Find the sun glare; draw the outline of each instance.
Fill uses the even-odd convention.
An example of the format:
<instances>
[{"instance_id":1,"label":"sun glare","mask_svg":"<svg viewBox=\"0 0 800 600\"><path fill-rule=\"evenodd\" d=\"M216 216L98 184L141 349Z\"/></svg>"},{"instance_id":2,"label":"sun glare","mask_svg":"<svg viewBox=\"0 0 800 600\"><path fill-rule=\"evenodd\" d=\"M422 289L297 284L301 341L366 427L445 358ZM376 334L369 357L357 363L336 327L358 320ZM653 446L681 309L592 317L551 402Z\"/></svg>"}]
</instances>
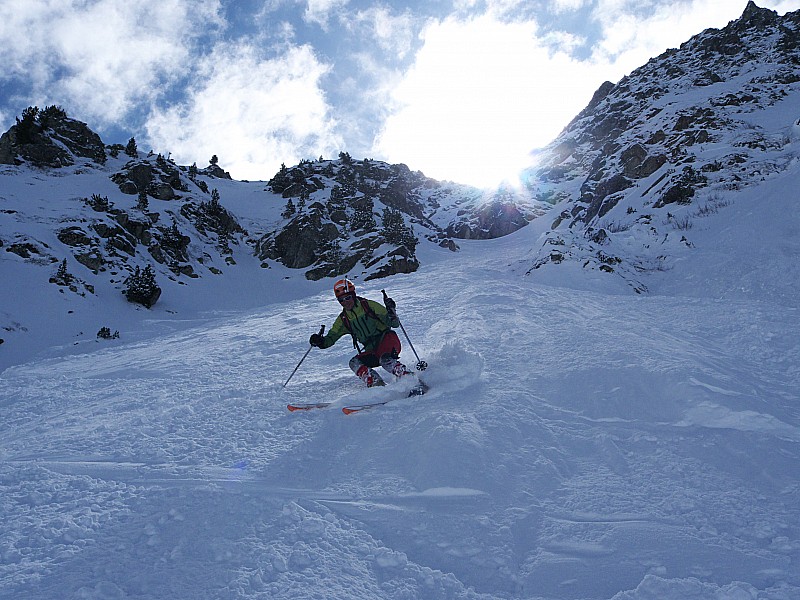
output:
<instances>
[{"instance_id":1,"label":"sun glare","mask_svg":"<svg viewBox=\"0 0 800 600\"><path fill-rule=\"evenodd\" d=\"M502 23L486 16L467 22L448 20L429 26L424 33L425 44L418 54L416 63L394 92L394 99L400 107L387 121L376 143L377 150L389 160L405 162L433 177L484 187L493 187L504 181L515 182L519 171L530 165L530 152L550 142L591 96L591 90L586 98L573 94L565 98L549 82L550 76L567 65L577 71L582 67L562 54L549 52L535 36L535 23Z\"/></svg>"}]
</instances>

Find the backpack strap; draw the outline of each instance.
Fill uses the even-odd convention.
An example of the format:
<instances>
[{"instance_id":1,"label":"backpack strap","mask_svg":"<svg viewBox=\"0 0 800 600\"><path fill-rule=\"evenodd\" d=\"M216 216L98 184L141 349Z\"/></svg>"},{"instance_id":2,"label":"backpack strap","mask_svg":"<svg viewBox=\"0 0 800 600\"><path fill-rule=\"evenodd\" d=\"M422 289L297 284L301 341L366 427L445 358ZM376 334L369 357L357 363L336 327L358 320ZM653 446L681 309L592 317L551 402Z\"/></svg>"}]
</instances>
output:
<instances>
[{"instance_id":1,"label":"backpack strap","mask_svg":"<svg viewBox=\"0 0 800 600\"><path fill-rule=\"evenodd\" d=\"M347 332L351 335L354 347L360 354L361 349L358 345L356 337L347 315L347 311L343 308L341 315L342 324L343 324ZM379 320L378 316L370 306L368 300L365 298L357 296L357 299L360 303L362 308L367 316L374 319Z\"/></svg>"},{"instance_id":2,"label":"backpack strap","mask_svg":"<svg viewBox=\"0 0 800 600\"><path fill-rule=\"evenodd\" d=\"M346 330L351 336L354 348L360 351L357 345L356 338L354 334L349 320L346 314L346 310L343 309L340 316L342 323Z\"/></svg>"},{"instance_id":3,"label":"backpack strap","mask_svg":"<svg viewBox=\"0 0 800 600\"><path fill-rule=\"evenodd\" d=\"M365 312L370 318L378 320L378 317L374 311L371 307L367 299L365 298L359 297L360 302L362 307Z\"/></svg>"}]
</instances>

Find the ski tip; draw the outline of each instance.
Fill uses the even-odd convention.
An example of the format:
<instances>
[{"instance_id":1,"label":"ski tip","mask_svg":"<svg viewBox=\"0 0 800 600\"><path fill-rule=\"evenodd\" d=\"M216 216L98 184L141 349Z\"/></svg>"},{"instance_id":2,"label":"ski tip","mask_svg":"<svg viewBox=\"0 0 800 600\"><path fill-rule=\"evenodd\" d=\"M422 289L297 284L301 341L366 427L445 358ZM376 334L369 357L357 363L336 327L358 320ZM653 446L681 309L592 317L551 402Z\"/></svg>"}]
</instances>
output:
<instances>
[{"instance_id":1,"label":"ski tip","mask_svg":"<svg viewBox=\"0 0 800 600\"><path fill-rule=\"evenodd\" d=\"M350 415L360 411L357 409L346 407L342 407L342 412L346 415Z\"/></svg>"}]
</instances>

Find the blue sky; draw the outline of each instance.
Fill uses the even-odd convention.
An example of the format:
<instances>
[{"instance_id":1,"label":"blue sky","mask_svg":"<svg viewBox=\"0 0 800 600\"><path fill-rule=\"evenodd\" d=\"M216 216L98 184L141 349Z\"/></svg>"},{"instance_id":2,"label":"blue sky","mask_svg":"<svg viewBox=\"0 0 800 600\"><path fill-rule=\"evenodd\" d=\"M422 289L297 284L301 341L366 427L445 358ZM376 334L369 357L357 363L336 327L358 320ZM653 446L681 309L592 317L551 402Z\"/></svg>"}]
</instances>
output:
<instances>
[{"instance_id":1,"label":"blue sky","mask_svg":"<svg viewBox=\"0 0 800 600\"><path fill-rule=\"evenodd\" d=\"M747 0L422 0L417 2L333 0L0 0L0 125L5 132L26 106L58 104L100 133L106 143L122 142L135 135L140 149L170 154L178 163L205 166L214 153L236 179L269 179L283 162L289 166L303 158L334 157L343 149L354 156L404 163L434 178L492 186L528 164L530 151L549 143L584 106L606 79L614 82L670 47L675 47L708 27L722 27L743 13ZM783 13L800 9L800 0L757 0L757 5Z\"/></svg>"}]
</instances>

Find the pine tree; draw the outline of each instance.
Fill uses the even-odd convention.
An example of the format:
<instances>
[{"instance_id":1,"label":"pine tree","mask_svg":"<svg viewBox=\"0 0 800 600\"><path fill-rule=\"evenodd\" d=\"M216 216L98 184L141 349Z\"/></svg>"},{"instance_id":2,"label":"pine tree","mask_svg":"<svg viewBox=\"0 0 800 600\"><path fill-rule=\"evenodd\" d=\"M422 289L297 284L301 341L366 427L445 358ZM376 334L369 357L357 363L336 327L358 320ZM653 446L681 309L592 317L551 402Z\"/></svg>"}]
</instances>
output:
<instances>
[{"instance_id":1,"label":"pine tree","mask_svg":"<svg viewBox=\"0 0 800 600\"><path fill-rule=\"evenodd\" d=\"M141 304L147 308L152 307L160 297L161 289L157 284L154 273L151 266L147 265L143 271L137 265L134 273L126 279L126 287L123 293L129 302Z\"/></svg>"},{"instance_id":2,"label":"pine tree","mask_svg":"<svg viewBox=\"0 0 800 600\"><path fill-rule=\"evenodd\" d=\"M51 279L51 282L66 286L70 284L73 280L74 276L68 272L67 263L66 257L60 264L54 279Z\"/></svg>"},{"instance_id":3,"label":"pine tree","mask_svg":"<svg viewBox=\"0 0 800 600\"><path fill-rule=\"evenodd\" d=\"M413 252L417 245L418 241L410 227L406 226L402 213L398 210L387 207L384 210L382 218L382 227L381 234L388 243L406 247L409 251Z\"/></svg>"},{"instance_id":4,"label":"pine tree","mask_svg":"<svg viewBox=\"0 0 800 600\"><path fill-rule=\"evenodd\" d=\"M67 262L64 258L57 271L56 277L62 280L66 280L69 275L67 269Z\"/></svg>"},{"instance_id":5,"label":"pine tree","mask_svg":"<svg viewBox=\"0 0 800 600\"><path fill-rule=\"evenodd\" d=\"M98 212L107 212L110 208L110 204L109 200L107 196L101 196L98 194L93 194L88 202L93 209Z\"/></svg>"},{"instance_id":6,"label":"pine tree","mask_svg":"<svg viewBox=\"0 0 800 600\"><path fill-rule=\"evenodd\" d=\"M135 159L138 155L138 151L136 142L134 137L131 137L127 144L125 148L125 154Z\"/></svg>"},{"instance_id":7,"label":"pine tree","mask_svg":"<svg viewBox=\"0 0 800 600\"><path fill-rule=\"evenodd\" d=\"M143 189L139 191L137 204L137 208L143 212L149 210L149 201L147 191Z\"/></svg>"},{"instance_id":8,"label":"pine tree","mask_svg":"<svg viewBox=\"0 0 800 600\"><path fill-rule=\"evenodd\" d=\"M97 336L98 339L106 339L104 340L118 339L120 336L118 329L113 334L108 326L104 326L98 331Z\"/></svg>"},{"instance_id":9,"label":"pine tree","mask_svg":"<svg viewBox=\"0 0 800 600\"><path fill-rule=\"evenodd\" d=\"M294 215L295 215L297 211L295 206L290 196L288 200L284 210L282 213L282 217L285 219L290 219Z\"/></svg>"},{"instance_id":10,"label":"pine tree","mask_svg":"<svg viewBox=\"0 0 800 600\"><path fill-rule=\"evenodd\" d=\"M365 230L372 230L376 228L376 222L373 213L374 204L372 198L361 198L355 205L355 209L350 224L352 231Z\"/></svg>"},{"instance_id":11,"label":"pine tree","mask_svg":"<svg viewBox=\"0 0 800 600\"><path fill-rule=\"evenodd\" d=\"M67 113L62 107L55 105L47 106L39 112L39 123L43 129L49 128L54 120L61 120L67 118Z\"/></svg>"},{"instance_id":12,"label":"pine tree","mask_svg":"<svg viewBox=\"0 0 800 600\"><path fill-rule=\"evenodd\" d=\"M23 110L21 119L16 118L16 139L19 144L27 144L34 142L34 136L37 132L37 118L39 114L39 107L33 106Z\"/></svg>"},{"instance_id":13,"label":"pine tree","mask_svg":"<svg viewBox=\"0 0 800 600\"><path fill-rule=\"evenodd\" d=\"M215 187L211 192L211 200L209 204L209 211L213 214L218 214L222 209L220 202L220 193Z\"/></svg>"}]
</instances>

